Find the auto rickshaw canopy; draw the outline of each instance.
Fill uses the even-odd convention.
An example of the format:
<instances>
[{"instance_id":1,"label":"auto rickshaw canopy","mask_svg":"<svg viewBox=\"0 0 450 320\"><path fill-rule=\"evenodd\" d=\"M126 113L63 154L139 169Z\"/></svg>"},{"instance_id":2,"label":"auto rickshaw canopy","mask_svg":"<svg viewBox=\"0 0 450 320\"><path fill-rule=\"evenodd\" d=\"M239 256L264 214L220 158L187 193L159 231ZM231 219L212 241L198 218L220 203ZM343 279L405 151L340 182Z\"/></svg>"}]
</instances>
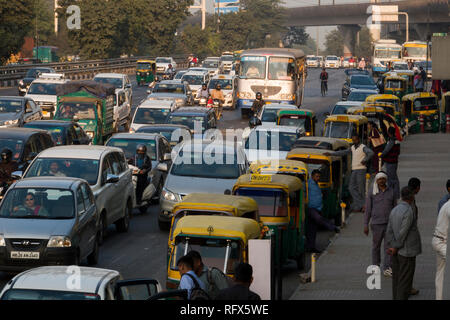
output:
<instances>
[{"instance_id":1,"label":"auto rickshaw canopy","mask_svg":"<svg viewBox=\"0 0 450 320\"><path fill-rule=\"evenodd\" d=\"M292 149L297 148L309 148L329 150L335 151L350 148L350 144L346 141L339 138L322 137L318 136L309 137L301 137L294 142Z\"/></svg>"},{"instance_id":2,"label":"auto rickshaw canopy","mask_svg":"<svg viewBox=\"0 0 450 320\"><path fill-rule=\"evenodd\" d=\"M378 113L384 114L385 110L381 107L380 107L375 104L364 103L361 107L351 107L347 109L347 114L360 115L365 115L371 113L373 114Z\"/></svg>"},{"instance_id":3,"label":"auto rickshaw canopy","mask_svg":"<svg viewBox=\"0 0 450 320\"><path fill-rule=\"evenodd\" d=\"M259 175L257 174L246 174L240 176L237 181L233 188L233 192L234 191L239 188L244 187L252 187L257 186L266 188L281 189L288 193L300 190L303 188L302 182L299 178L291 176L279 174L264 175L264 174Z\"/></svg>"},{"instance_id":4,"label":"auto rickshaw canopy","mask_svg":"<svg viewBox=\"0 0 450 320\"><path fill-rule=\"evenodd\" d=\"M311 159L315 159L326 160L330 162L334 160L340 160L341 158L342 157L332 155L328 156L324 154L330 152L330 150L324 149L300 148L294 148L287 154L286 158L289 159L293 160L297 158ZM301 161L303 160L299 160L297 161Z\"/></svg>"},{"instance_id":5,"label":"auto rickshaw canopy","mask_svg":"<svg viewBox=\"0 0 450 320\"><path fill-rule=\"evenodd\" d=\"M367 123L368 121L367 117L360 115L352 115L346 114L348 115L332 115L328 116L325 120L325 123L330 122L350 122L359 125Z\"/></svg>"},{"instance_id":6,"label":"auto rickshaw canopy","mask_svg":"<svg viewBox=\"0 0 450 320\"><path fill-rule=\"evenodd\" d=\"M205 193L192 193L185 196L182 201L174 205L172 212L176 215L176 213L183 210L202 211L210 211L225 212L237 217L240 217L250 212L254 212L258 210L258 206L255 200L249 197L242 196L228 195Z\"/></svg>"},{"instance_id":7,"label":"auto rickshaw canopy","mask_svg":"<svg viewBox=\"0 0 450 320\"><path fill-rule=\"evenodd\" d=\"M148 63L153 66L154 64L156 67L156 62L153 60L148 60L144 59L142 60L137 60L136 64L144 63ZM139 70L144 70L144 69L136 69ZM148 69L145 69L145 71L146 70Z\"/></svg>"},{"instance_id":8,"label":"auto rickshaw canopy","mask_svg":"<svg viewBox=\"0 0 450 320\"><path fill-rule=\"evenodd\" d=\"M435 94L428 92L418 92L414 93L408 94L402 97L402 102L409 101L413 101L418 98L427 98L432 97L436 98L436 104L437 102L437 97Z\"/></svg>"},{"instance_id":9,"label":"auto rickshaw canopy","mask_svg":"<svg viewBox=\"0 0 450 320\"><path fill-rule=\"evenodd\" d=\"M174 234L174 238L181 236L185 236L218 237L240 239L246 245L249 239L257 239L262 237L260 224L253 219L224 216L188 216L190 215L182 217L178 222Z\"/></svg>"},{"instance_id":10,"label":"auto rickshaw canopy","mask_svg":"<svg viewBox=\"0 0 450 320\"><path fill-rule=\"evenodd\" d=\"M307 167L305 163L300 161L292 160L274 159L269 160L258 160L252 163L250 167L250 171L255 174L269 174L296 173L303 174L307 177Z\"/></svg>"},{"instance_id":11,"label":"auto rickshaw canopy","mask_svg":"<svg viewBox=\"0 0 450 320\"><path fill-rule=\"evenodd\" d=\"M314 118L315 116L315 115L314 111L307 109L280 109L277 113L277 117L279 118L283 116L296 115L307 116L305 117Z\"/></svg>"}]
</instances>

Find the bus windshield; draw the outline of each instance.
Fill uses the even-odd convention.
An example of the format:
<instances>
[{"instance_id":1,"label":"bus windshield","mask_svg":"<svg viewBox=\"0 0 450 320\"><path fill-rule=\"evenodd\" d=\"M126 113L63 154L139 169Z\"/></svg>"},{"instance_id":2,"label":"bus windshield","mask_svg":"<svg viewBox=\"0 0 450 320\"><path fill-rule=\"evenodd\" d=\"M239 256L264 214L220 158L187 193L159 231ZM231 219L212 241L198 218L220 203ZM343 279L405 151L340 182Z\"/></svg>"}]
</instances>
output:
<instances>
[{"instance_id":1,"label":"bus windshield","mask_svg":"<svg viewBox=\"0 0 450 320\"><path fill-rule=\"evenodd\" d=\"M262 56L245 56L241 58L240 77L246 79L264 79L266 71L265 72L266 58Z\"/></svg>"},{"instance_id":2,"label":"bus windshield","mask_svg":"<svg viewBox=\"0 0 450 320\"><path fill-rule=\"evenodd\" d=\"M413 47L405 46L404 49L404 54L403 52L404 57L426 57L427 49L425 44L423 47Z\"/></svg>"},{"instance_id":3,"label":"bus windshield","mask_svg":"<svg viewBox=\"0 0 450 320\"><path fill-rule=\"evenodd\" d=\"M292 80L294 75L295 70L295 66L294 59L285 57L269 57L269 69L268 78L271 80Z\"/></svg>"}]
</instances>

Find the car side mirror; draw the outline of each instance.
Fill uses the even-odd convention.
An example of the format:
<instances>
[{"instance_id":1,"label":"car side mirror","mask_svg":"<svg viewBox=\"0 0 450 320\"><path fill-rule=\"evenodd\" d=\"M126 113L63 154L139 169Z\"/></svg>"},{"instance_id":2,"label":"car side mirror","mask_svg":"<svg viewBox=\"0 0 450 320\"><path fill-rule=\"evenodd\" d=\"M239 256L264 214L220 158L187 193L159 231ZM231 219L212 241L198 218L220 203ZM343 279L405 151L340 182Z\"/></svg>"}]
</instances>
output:
<instances>
[{"instance_id":1,"label":"car side mirror","mask_svg":"<svg viewBox=\"0 0 450 320\"><path fill-rule=\"evenodd\" d=\"M23 174L23 171L15 171L11 173L11 177L16 180L21 179Z\"/></svg>"},{"instance_id":2,"label":"car side mirror","mask_svg":"<svg viewBox=\"0 0 450 320\"><path fill-rule=\"evenodd\" d=\"M119 182L119 177L116 175L111 174L107 174L107 178L105 183L107 184L110 183L115 183Z\"/></svg>"},{"instance_id":3,"label":"car side mirror","mask_svg":"<svg viewBox=\"0 0 450 320\"><path fill-rule=\"evenodd\" d=\"M163 161L170 161L171 159L172 158L170 153L165 153L163 157Z\"/></svg>"},{"instance_id":4,"label":"car side mirror","mask_svg":"<svg viewBox=\"0 0 450 320\"><path fill-rule=\"evenodd\" d=\"M131 88L132 88L132 85L130 84L126 84L125 88L128 88L126 89Z\"/></svg>"},{"instance_id":5,"label":"car side mirror","mask_svg":"<svg viewBox=\"0 0 450 320\"><path fill-rule=\"evenodd\" d=\"M157 170L164 172L167 172L168 170L168 168L167 163L159 163L157 166Z\"/></svg>"},{"instance_id":6,"label":"car side mirror","mask_svg":"<svg viewBox=\"0 0 450 320\"><path fill-rule=\"evenodd\" d=\"M25 112L26 113L31 113L33 111L31 107L27 106Z\"/></svg>"},{"instance_id":7,"label":"car side mirror","mask_svg":"<svg viewBox=\"0 0 450 320\"><path fill-rule=\"evenodd\" d=\"M324 111L323 116L326 117L330 116L330 112L325 112ZM317 118L316 121L317 123Z\"/></svg>"}]
</instances>

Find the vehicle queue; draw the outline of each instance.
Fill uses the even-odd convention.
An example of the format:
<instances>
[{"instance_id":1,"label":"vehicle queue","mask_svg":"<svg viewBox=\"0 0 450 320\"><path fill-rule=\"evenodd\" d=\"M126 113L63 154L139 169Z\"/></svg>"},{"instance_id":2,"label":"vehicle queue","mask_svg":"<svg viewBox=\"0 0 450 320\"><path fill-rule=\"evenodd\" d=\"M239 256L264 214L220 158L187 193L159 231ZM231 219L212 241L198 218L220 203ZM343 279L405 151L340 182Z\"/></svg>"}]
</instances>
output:
<instances>
[{"instance_id":1,"label":"vehicle queue","mask_svg":"<svg viewBox=\"0 0 450 320\"><path fill-rule=\"evenodd\" d=\"M150 203L159 202L159 225L162 230L168 230L167 289L177 289L179 278L177 260L191 250L199 251L207 265L214 266L232 278L235 263L248 262L248 239L271 239L277 244L267 264L278 270L289 259L296 261L299 269L303 268L306 250L306 233L309 180L314 169L320 172L319 186L324 198L324 217L334 220L336 226L341 225L341 208L350 205L349 181L352 161L350 156L339 156L328 153L349 149L352 136L356 133L364 144L368 143L367 124L371 118L385 133L391 125L400 133L401 128L416 121L421 130L439 128L441 115L436 97L428 93L404 95L384 94L379 102L379 92L367 94L358 106L343 106L345 114L327 115L322 136L317 136L315 112L302 105L306 75L306 57L301 50L264 48L244 51L234 56L233 68L228 67L231 55L227 53L225 59L206 58L202 65L206 70L187 71L177 80L158 78L158 74L172 68L173 58L159 58L168 65L158 69L158 61L138 61L137 74L138 84L149 83L149 96L137 107L134 117L131 116L131 86L127 75L102 74L91 81L64 81L54 87L55 101L50 109L53 120L73 123L71 138L55 138L64 126L59 131L44 126L39 129L0 129L2 160L7 147L13 156L8 161L23 162L2 184L5 195L0 207L1 224L13 219L23 220L23 230L6 230L0 237L1 257L0 270L17 271L43 265L78 264L85 257L91 265L96 263L106 227L113 222L121 233L128 230L133 207L145 213ZM226 143L202 136L209 129L216 129L219 120L213 106L196 106L196 91L190 86L201 82L221 82L227 85L227 106L250 114L250 130L240 143ZM85 221L84 229L56 235L46 233L39 219ZM26 225L35 223L43 232L40 242L30 247L21 240L16 244L11 240L26 234ZM353 90L352 85L376 84L369 75L356 70L349 74L346 84L349 99ZM32 130L48 136L33 144L8 132L31 135ZM205 150L216 143L216 164L204 160ZM265 104L253 114L252 104L259 91ZM448 97L444 95L441 112L448 115ZM141 280L142 285L152 285L160 291L154 280ZM192 161L188 164L176 160L187 156ZM268 156L266 151L277 151L278 157ZM408 91L403 81L398 90ZM391 87L386 76L384 90ZM118 133L120 125L127 133ZM210 86L207 91L216 90L217 86ZM139 188L139 181L144 181L144 188ZM59 146L71 143L78 146Z\"/></svg>"}]
</instances>

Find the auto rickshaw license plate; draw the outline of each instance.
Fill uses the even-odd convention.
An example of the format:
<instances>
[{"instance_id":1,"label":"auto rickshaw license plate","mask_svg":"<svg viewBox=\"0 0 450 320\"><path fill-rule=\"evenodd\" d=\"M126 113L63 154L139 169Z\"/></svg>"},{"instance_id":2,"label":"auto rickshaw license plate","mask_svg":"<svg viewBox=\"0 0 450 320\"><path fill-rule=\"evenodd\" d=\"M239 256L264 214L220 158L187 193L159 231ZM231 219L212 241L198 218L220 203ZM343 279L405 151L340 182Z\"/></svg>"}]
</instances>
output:
<instances>
[{"instance_id":1,"label":"auto rickshaw license plate","mask_svg":"<svg viewBox=\"0 0 450 320\"><path fill-rule=\"evenodd\" d=\"M253 174L251 177L251 181L254 182L271 182L272 175L263 175Z\"/></svg>"}]
</instances>

